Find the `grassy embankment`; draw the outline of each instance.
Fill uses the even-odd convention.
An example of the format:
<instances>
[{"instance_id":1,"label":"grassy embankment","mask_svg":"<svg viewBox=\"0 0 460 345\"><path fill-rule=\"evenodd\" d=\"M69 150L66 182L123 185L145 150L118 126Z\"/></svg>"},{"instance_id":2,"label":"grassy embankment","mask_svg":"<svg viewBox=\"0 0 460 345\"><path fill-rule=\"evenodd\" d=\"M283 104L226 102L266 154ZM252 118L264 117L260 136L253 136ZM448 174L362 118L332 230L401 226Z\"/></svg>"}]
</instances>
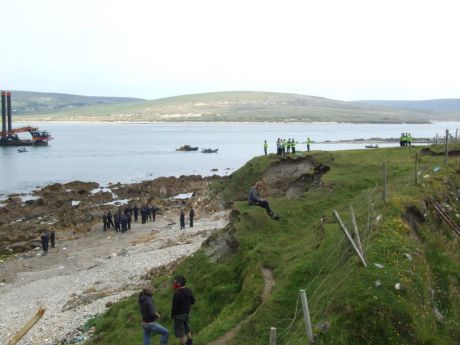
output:
<instances>
[{"instance_id":1,"label":"grassy embankment","mask_svg":"<svg viewBox=\"0 0 460 345\"><path fill-rule=\"evenodd\" d=\"M442 156L419 156L420 184L414 184L414 155L419 149L414 147L363 151L311 152L315 161L330 166L331 170L322 177L323 184L315 186L298 199L270 198L273 208L283 216L279 222L270 220L261 208L248 206L244 199L249 186L258 179L275 156L254 158L218 187L227 200L236 200L232 206L239 213L228 229L239 242L239 249L213 264L202 250L179 265L174 273L186 275L198 301L192 312L192 324L195 331L195 344L204 344L221 336L255 311L255 315L237 334L232 344L267 344L270 326L278 327L278 344L302 345L307 343L300 305L297 309L299 290L305 288L308 296L313 324L330 321L330 329L325 333L317 333L317 344L460 344L460 263L458 255L458 240L447 226L439 222L423 201L429 194L444 202L448 199L453 209L453 218L458 208L457 191L460 186L460 177L455 170L458 166L458 159L451 156L448 168L444 165ZM110 307L107 313L93 322L96 327L96 339L90 344L134 345L143 342L137 298L133 296ZM348 208L354 206L369 267L365 270L331 213L336 208L347 225L351 226ZM163 317L160 322L172 331L169 315L171 297L170 276L166 275L153 279L156 305ZM268 301L260 306L264 282L261 272L263 266L273 271L276 284ZM388 203L381 201L383 160L388 164ZM437 322L433 310L434 304L444 317L443 322ZM418 209L426 221L413 222ZM396 282L401 284L401 290L394 289ZM430 288L436 292L433 303ZM375 263L383 264L383 268L375 267ZM436 172L432 170L437 166L442 168Z\"/></svg>"}]
</instances>

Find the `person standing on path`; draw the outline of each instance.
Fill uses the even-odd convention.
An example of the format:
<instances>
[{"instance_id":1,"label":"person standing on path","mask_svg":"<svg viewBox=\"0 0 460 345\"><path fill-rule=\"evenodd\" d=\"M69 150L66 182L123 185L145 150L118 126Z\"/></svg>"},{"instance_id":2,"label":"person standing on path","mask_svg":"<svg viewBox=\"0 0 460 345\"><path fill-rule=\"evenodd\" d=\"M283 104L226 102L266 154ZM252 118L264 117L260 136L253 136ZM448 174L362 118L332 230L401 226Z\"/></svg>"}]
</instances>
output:
<instances>
[{"instance_id":1,"label":"person standing on path","mask_svg":"<svg viewBox=\"0 0 460 345\"><path fill-rule=\"evenodd\" d=\"M306 142L307 146L307 151L310 151L310 146L311 142L312 142L310 138L308 137Z\"/></svg>"},{"instance_id":2,"label":"person standing on path","mask_svg":"<svg viewBox=\"0 0 460 345\"><path fill-rule=\"evenodd\" d=\"M267 153L268 145L266 140L264 140L264 153L266 157L267 155Z\"/></svg>"},{"instance_id":3,"label":"person standing on path","mask_svg":"<svg viewBox=\"0 0 460 345\"><path fill-rule=\"evenodd\" d=\"M135 204L133 209L134 215L134 221L137 222L138 218L139 208L138 210L137 204Z\"/></svg>"},{"instance_id":4,"label":"person standing on path","mask_svg":"<svg viewBox=\"0 0 460 345\"><path fill-rule=\"evenodd\" d=\"M169 337L169 332L166 328L155 322L160 316L156 311L153 299L153 290L149 287L145 287L139 295L138 301L140 306L140 310L142 317L142 325L144 332L144 340L143 345L151 345L151 334L160 334L160 345L167 345Z\"/></svg>"},{"instance_id":5,"label":"person standing on path","mask_svg":"<svg viewBox=\"0 0 460 345\"><path fill-rule=\"evenodd\" d=\"M189 316L191 307L195 303L195 299L191 290L185 286L186 282L185 278L181 275L175 277L173 284L174 293L173 295L171 317L173 319L175 336L180 339L180 345L193 345Z\"/></svg>"},{"instance_id":6,"label":"person standing on path","mask_svg":"<svg viewBox=\"0 0 460 345\"><path fill-rule=\"evenodd\" d=\"M55 231L53 228L50 233L51 248L55 248Z\"/></svg>"},{"instance_id":7,"label":"person standing on path","mask_svg":"<svg viewBox=\"0 0 460 345\"><path fill-rule=\"evenodd\" d=\"M194 227L193 226L193 222L195 214L195 212L192 206L190 208L189 216L190 228Z\"/></svg>"},{"instance_id":8,"label":"person standing on path","mask_svg":"<svg viewBox=\"0 0 460 345\"><path fill-rule=\"evenodd\" d=\"M42 234L41 236L42 248L45 256L48 252L49 242L50 237L49 236L48 230L45 230Z\"/></svg>"},{"instance_id":9,"label":"person standing on path","mask_svg":"<svg viewBox=\"0 0 460 345\"><path fill-rule=\"evenodd\" d=\"M185 214L183 208L180 212L180 230L185 229Z\"/></svg>"}]
</instances>

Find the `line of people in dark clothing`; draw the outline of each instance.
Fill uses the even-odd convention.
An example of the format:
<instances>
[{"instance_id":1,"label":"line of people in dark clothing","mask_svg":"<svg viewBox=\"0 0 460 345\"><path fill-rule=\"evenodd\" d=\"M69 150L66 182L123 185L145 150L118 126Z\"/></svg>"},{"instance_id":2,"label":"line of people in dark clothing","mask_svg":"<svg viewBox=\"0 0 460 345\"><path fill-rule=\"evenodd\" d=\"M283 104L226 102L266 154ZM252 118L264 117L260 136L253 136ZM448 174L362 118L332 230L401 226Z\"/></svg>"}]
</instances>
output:
<instances>
[{"instance_id":1,"label":"line of people in dark clothing","mask_svg":"<svg viewBox=\"0 0 460 345\"><path fill-rule=\"evenodd\" d=\"M105 231L111 228L118 232L122 232L123 233L131 229L132 218L134 218L134 222L137 222L140 214L141 221L143 225L149 220L155 222L157 212L159 212L159 208L145 204L139 209L136 203L132 209L129 205L122 210L121 206L113 215L110 210L103 214L102 218L103 222L103 230Z\"/></svg>"},{"instance_id":2,"label":"line of people in dark clothing","mask_svg":"<svg viewBox=\"0 0 460 345\"><path fill-rule=\"evenodd\" d=\"M174 292L172 301L171 316L173 320L173 326L175 335L179 340L181 345L193 345L192 335L189 318L191 307L195 302L194 296L191 290L186 286L186 281L184 277L180 275L175 277L172 286ZM169 331L163 326L156 322L161 316L156 310L153 298L153 292L151 287L146 287L140 292L138 300L142 317L142 325L144 332L144 345L151 345L151 334L160 334L160 345L167 345L169 337Z\"/></svg>"}]
</instances>

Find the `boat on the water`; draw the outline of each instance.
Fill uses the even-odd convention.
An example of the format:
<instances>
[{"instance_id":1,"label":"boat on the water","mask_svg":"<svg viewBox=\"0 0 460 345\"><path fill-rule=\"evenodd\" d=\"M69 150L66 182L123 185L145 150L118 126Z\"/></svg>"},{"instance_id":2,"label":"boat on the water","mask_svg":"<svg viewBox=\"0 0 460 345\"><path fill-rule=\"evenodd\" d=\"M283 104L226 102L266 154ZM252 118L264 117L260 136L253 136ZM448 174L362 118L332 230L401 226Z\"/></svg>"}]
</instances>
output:
<instances>
[{"instance_id":1,"label":"boat on the water","mask_svg":"<svg viewBox=\"0 0 460 345\"><path fill-rule=\"evenodd\" d=\"M17 149L18 153L28 152L26 151L28 150L24 147L19 148Z\"/></svg>"},{"instance_id":2,"label":"boat on the water","mask_svg":"<svg viewBox=\"0 0 460 345\"><path fill-rule=\"evenodd\" d=\"M379 148L378 144L372 145L373 144L369 145L365 145L365 148L371 148L372 149Z\"/></svg>"},{"instance_id":3,"label":"boat on the water","mask_svg":"<svg viewBox=\"0 0 460 345\"><path fill-rule=\"evenodd\" d=\"M214 149L208 148L206 149L202 149L202 151L200 152L205 153L217 153L218 151L218 149Z\"/></svg>"},{"instance_id":4,"label":"boat on the water","mask_svg":"<svg viewBox=\"0 0 460 345\"><path fill-rule=\"evenodd\" d=\"M197 151L198 149L198 147L193 147L189 145L185 145L181 146L182 147L176 149L176 151Z\"/></svg>"}]
</instances>

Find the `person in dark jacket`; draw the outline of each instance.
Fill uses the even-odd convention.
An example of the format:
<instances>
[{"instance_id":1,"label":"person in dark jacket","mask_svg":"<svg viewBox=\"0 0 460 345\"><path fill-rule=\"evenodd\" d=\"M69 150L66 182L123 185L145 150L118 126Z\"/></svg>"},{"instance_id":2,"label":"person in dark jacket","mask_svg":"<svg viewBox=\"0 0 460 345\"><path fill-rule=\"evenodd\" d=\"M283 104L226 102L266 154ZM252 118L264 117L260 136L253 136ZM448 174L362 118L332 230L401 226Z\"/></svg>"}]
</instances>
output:
<instances>
[{"instance_id":1,"label":"person in dark jacket","mask_svg":"<svg viewBox=\"0 0 460 345\"><path fill-rule=\"evenodd\" d=\"M111 226L113 229L115 226L113 222L112 214L110 210L109 210L107 214L107 218L108 228L109 230Z\"/></svg>"},{"instance_id":2,"label":"person in dark jacket","mask_svg":"<svg viewBox=\"0 0 460 345\"><path fill-rule=\"evenodd\" d=\"M51 248L55 248L55 232L53 228L50 233L50 236Z\"/></svg>"},{"instance_id":3,"label":"person in dark jacket","mask_svg":"<svg viewBox=\"0 0 460 345\"><path fill-rule=\"evenodd\" d=\"M49 242L50 237L49 236L48 230L45 230L41 235L42 248L45 256L48 252Z\"/></svg>"},{"instance_id":4,"label":"person in dark jacket","mask_svg":"<svg viewBox=\"0 0 460 345\"><path fill-rule=\"evenodd\" d=\"M168 343L169 336L169 332L166 328L155 322L160 316L156 311L153 299L153 293L151 287L145 287L139 295L138 301L140 305L140 310L142 317L142 324L144 331L144 345L151 345L151 334L160 334L160 345L164 345Z\"/></svg>"},{"instance_id":5,"label":"person in dark jacket","mask_svg":"<svg viewBox=\"0 0 460 345\"><path fill-rule=\"evenodd\" d=\"M191 306L195 303L195 299L191 290L185 286L186 282L185 278L181 275L174 278L173 285L174 293L173 295L171 317L174 322L174 328L175 336L180 339L180 345L193 345L191 330L189 321L189 317Z\"/></svg>"},{"instance_id":6,"label":"person in dark jacket","mask_svg":"<svg viewBox=\"0 0 460 345\"><path fill-rule=\"evenodd\" d=\"M106 231L108 226L107 214L104 212L102 217L103 223L103 231Z\"/></svg>"},{"instance_id":7,"label":"person in dark jacket","mask_svg":"<svg viewBox=\"0 0 460 345\"><path fill-rule=\"evenodd\" d=\"M134 215L134 221L137 222L138 218L139 208L138 210L137 204L135 204L133 209Z\"/></svg>"},{"instance_id":8,"label":"person in dark jacket","mask_svg":"<svg viewBox=\"0 0 460 345\"><path fill-rule=\"evenodd\" d=\"M192 229L193 225L193 222L195 214L193 207L191 207L189 213L189 218L190 226Z\"/></svg>"},{"instance_id":9,"label":"person in dark jacket","mask_svg":"<svg viewBox=\"0 0 460 345\"><path fill-rule=\"evenodd\" d=\"M259 193L261 193L263 189L263 184L261 181L257 181L255 185L256 186L251 187L248 197L248 204L251 205L255 205L264 208L269 216L273 219L275 220L279 220L279 216L275 213L271 209L268 201L260 198Z\"/></svg>"},{"instance_id":10,"label":"person in dark jacket","mask_svg":"<svg viewBox=\"0 0 460 345\"><path fill-rule=\"evenodd\" d=\"M152 219L154 223L156 220L156 215L157 209L155 205L153 205L151 209Z\"/></svg>"},{"instance_id":11,"label":"person in dark jacket","mask_svg":"<svg viewBox=\"0 0 460 345\"><path fill-rule=\"evenodd\" d=\"M185 229L185 215L184 210L181 210L180 213L180 230Z\"/></svg>"}]
</instances>

